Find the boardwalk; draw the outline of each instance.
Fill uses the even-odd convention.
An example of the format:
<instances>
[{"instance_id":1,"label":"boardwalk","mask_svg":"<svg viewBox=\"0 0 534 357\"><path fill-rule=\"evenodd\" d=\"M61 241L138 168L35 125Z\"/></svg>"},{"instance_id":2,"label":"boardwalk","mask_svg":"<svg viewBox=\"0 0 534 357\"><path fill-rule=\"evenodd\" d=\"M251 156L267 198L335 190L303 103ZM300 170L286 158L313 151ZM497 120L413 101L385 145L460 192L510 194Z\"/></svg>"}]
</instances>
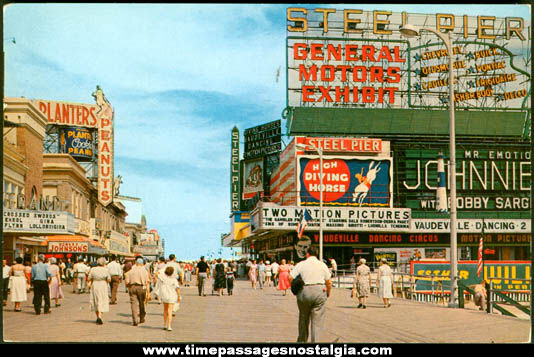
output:
<instances>
[{"instance_id":1,"label":"boardwalk","mask_svg":"<svg viewBox=\"0 0 534 357\"><path fill-rule=\"evenodd\" d=\"M296 342L298 311L295 298L289 291L286 297L274 289L252 290L248 281L238 281L233 295L199 297L195 287L182 288L183 300L181 308L173 320L173 331L163 331L162 305L152 302L148 304L146 323L134 327L131 322L129 299L122 284L120 289L118 305L110 305L110 312L104 314L104 325L96 325L94 313L90 311L87 294L82 295L72 294L72 286L63 286L66 297L59 308L52 307L52 314L35 316L31 303L32 293L27 302L23 303L23 312L13 312L13 303L8 303L3 312L3 332L5 341L38 342L261 342ZM527 342L530 334L530 320L488 314L472 309L455 309L394 298L392 308L384 309L377 296L371 296L367 310L357 309L355 303L349 298L350 290L335 288L327 304L325 324L321 342L360 343L513 343Z\"/></svg>"}]
</instances>

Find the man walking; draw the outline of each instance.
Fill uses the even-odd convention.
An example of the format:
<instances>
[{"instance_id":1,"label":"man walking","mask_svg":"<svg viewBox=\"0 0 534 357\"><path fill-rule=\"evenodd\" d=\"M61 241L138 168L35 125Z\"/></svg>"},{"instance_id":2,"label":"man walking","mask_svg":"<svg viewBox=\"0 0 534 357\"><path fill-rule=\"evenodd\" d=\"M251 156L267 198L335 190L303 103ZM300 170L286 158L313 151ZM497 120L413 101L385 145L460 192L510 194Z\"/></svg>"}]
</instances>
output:
<instances>
[{"instance_id":1,"label":"man walking","mask_svg":"<svg viewBox=\"0 0 534 357\"><path fill-rule=\"evenodd\" d=\"M278 286L278 276L279 264L275 261L273 261L272 265L271 263L272 277L273 281L273 285L276 289Z\"/></svg>"},{"instance_id":2,"label":"man walking","mask_svg":"<svg viewBox=\"0 0 534 357\"><path fill-rule=\"evenodd\" d=\"M182 284L183 286L183 270L178 262L176 262L176 258L174 254L170 254L169 257L169 261L166 265L167 267L169 266L173 267L173 271L172 278L177 279L181 287Z\"/></svg>"},{"instance_id":3,"label":"man walking","mask_svg":"<svg viewBox=\"0 0 534 357\"><path fill-rule=\"evenodd\" d=\"M307 343L309 335L311 338L311 343L317 342L322 328L327 299L330 295L332 285L330 272L327 266L316 258L317 252L315 247L310 247L306 253L306 260L299 262L291 272L289 279L291 283L299 274L304 282L304 286L301 292L297 296L297 303L299 310L299 320L298 327L299 333L297 341ZM309 332L309 326L311 322L311 335Z\"/></svg>"},{"instance_id":4,"label":"man walking","mask_svg":"<svg viewBox=\"0 0 534 357\"><path fill-rule=\"evenodd\" d=\"M201 261L197 263L196 271L198 290L199 296L206 296L205 287L205 283L209 278L209 274L210 270L208 265L205 261L205 257L201 255L200 260Z\"/></svg>"},{"instance_id":5,"label":"man walking","mask_svg":"<svg viewBox=\"0 0 534 357\"><path fill-rule=\"evenodd\" d=\"M135 265L125 274L125 282L129 292L132 314L133 326L138 326L139 323L144 323L146 314L145 307L146 294L149 292L149 276L144 264L143 258L138 258Z\"/></svg>"},{"instance_id":6,"label":"man walking","mask_svg":"<svg viewBox=\"0 0 534 357\"><path fill-rule=\"evenodd\" d=\"M122 279L122 269L120 265L117 261L117 257L113 254L111 257L112 261L106 266L111 277L110 287L111 293L111 299L110 304L117 304L117 294L118 288Z\"/></svg>"},{"instance_id":7,"label":"man walking","mask_svg":"<svg viewBox=\"0 0 534 357\"><path fill-rule=\"evenodd\" d=\"M48 284L52 277L48 265L44 264L45 258L43 254L38 255L38 263L32 266L31 277L31 281L34 288L34 295L33 302L35 311L38 316L41 312L42 301L44 297L44 313L46 314L50 313L50 297L49 284Z\"/></svg>"},{"instance_id":8,"label":"man walking","mask_svg":"<svg viewBox=\"0 0 534 357\"><path fill-rule=\"evenodd\" d=\"M76 265L74 272L75 272L78 294L84 293L87 289L87 274L90 268L86 265L84 260L81 257Z\"/></svg>"}]
</instances>

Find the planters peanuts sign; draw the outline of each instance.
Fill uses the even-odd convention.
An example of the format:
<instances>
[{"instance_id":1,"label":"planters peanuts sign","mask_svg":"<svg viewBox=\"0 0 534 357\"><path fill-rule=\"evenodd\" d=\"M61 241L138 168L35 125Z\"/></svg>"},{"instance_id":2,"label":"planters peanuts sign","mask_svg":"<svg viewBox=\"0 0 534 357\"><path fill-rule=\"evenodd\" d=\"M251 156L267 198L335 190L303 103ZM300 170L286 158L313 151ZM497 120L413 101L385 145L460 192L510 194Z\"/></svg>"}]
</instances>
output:
<instances>
[{"instance_id":1,"label":"planters peanuts sign","mask_svg":"<svg viewBox=\"0 0 534 357\"><path fill-rule=\"evenodd\" d=\"M353 157L349 158L325 157L323 161L323 204L328 205L337 205L361 207L391 207L392 197L392 158L374 159ZM299 196L301 205L319 205L320 199L320 162L318 158L300 157L299 162L298 186L300 190Z\"/></svg>"},{"instance_id":2,"label":"planters peanuts sign","mask_svg":"<svg viewBox=\"0 0 534 357\"><path fill-rule=\"evenodd\" d=\"M84 128L72 127L67 127L61 134L60 140L62 151L74 157L78 161L90 161L93 156L93 138L92 134L88 129Z\"/></svg>"}]
</instances>

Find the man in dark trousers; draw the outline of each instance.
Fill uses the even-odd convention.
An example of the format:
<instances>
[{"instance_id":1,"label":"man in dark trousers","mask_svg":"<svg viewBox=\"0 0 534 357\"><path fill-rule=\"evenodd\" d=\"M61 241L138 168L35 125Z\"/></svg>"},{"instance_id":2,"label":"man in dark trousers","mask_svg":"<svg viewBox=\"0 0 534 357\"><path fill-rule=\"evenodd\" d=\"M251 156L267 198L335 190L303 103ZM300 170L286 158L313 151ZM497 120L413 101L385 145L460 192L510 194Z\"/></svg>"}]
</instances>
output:
<instances>
[{"instance_id":1,"label":"man in dark trousers","mask_svg":"<svg viewBox=\"0 0 534 357\"><path fill-rule=\"evenodd\" d=\"M325 263L317 259L317 251L315 247L310 247L306 253L306 260L299 262L291 272L288 280L292 282L299 274L304 282L304 287L297 296L297 303L299 310L299 320L298 327L299 333L297 342L307 343L309 335L312 343L318 342L319 335L322 328L324 313L326 309L326 301L330 294L332 286L331 279L331 274ZM309 333L309 326L311 322L311 333Z\"/></svg>"},{"instance_id":2,"label":"man in dark trousers","mask_svg":"<svg viewBox=\"0 0 534 357\"><path fill-rule=\"evenodd\" d=\"M44 313L46 314L50 313L50 293L48 284L52 277L48 265L44 264L45 258L43 254L38 255L38 264L33 265L31 275L31 281L34 288L34 295L33 302L35 311L38 316L41 312L41 308L43 297L44 299Z\"/></svg>"},{"instance_id":3,"label":"man in dark trousers","mask_svg":"<svg viewBox=\"0 0 534 357\"><path fill-rule=\"evenodd\" d=\"M200 257L200 262L197 263L196 272L199 296L206 296L205 288L204 286L206 282L209 278L209 274L210 270L208 265L205 261L204 255Z\"/></svg>"}]
</instances>

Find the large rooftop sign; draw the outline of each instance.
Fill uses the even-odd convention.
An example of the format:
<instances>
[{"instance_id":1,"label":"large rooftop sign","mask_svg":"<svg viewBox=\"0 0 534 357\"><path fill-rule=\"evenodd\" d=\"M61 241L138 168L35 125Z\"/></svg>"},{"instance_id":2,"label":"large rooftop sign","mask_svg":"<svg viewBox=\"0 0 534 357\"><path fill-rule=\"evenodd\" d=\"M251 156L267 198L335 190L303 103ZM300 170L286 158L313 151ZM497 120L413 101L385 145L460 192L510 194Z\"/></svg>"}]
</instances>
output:
<instances>
[{"instance_id":1,"label":"large rooftop sign","mask_svg":"<svg viewBox=\"0 0 534 357\"><path fill-rule=\"evenodd\" d=\"M91 104L73 103L38 99L32 100L36 107L45 114L48 120L48 125L67 127L72 130L75 141L75 148L78 149L87 145L88 131L83 131L82 128L97 129L98 135L98 201L106 206L113 201L113 150L114 135L113 126L114 112L112 106L105 96L99 85L93 94L96 104ZM84 150L83 154L89 157L93 154ZM81 151L72 152L68 151L69 154L80 154Z\"/></svg>"},{"instance_id":2,"label":"large rooftop sign","mask_svg":"<svg viewBox=\"0 0 534 357\"><path fill-rule=\"evenodd\" d=\"M287 105L293 107L368 108L448 108L448 55L445 45L435 34L421 30L421 36L413 39L401 37L399 30L404 24L411 24L418 28L430 28L444 33L453 30L453 67L455 74L455 99L457 108L506 110L523 108L527 104L530 93L530 22L520 17L470 16L447 14L409 14L404 12L321 9L287 8Z\"/></svg>"}]
</instances>

